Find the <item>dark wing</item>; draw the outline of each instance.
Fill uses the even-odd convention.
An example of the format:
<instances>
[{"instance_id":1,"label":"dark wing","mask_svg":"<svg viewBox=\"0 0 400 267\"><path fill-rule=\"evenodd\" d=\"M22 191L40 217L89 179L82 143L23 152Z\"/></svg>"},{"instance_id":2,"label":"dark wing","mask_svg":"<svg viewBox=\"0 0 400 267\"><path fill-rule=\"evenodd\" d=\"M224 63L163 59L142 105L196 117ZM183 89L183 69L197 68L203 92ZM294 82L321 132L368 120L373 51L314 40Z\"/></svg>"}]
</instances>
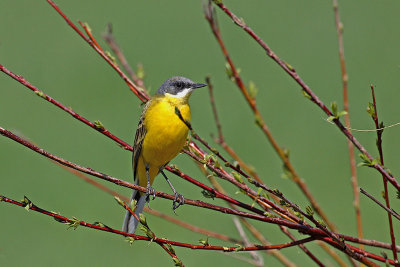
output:
<instances>
[{"instance_id":1,"label":"dark wing","mask_svg":"<svg viewBox=\"0 0 400 267\"><path fill-rule=\"evenodd\" d=\"M136 183L137 177L136 178L137 171L137 165L138 161L141 151L143 142L146 135L146 128L144 123L145 115L147 109L150 104L151 100L146 103L141 115L136 132L133 147L133 159L132 163L133 169L133 173L135 181Z\"/></svg>"}]
</instances>

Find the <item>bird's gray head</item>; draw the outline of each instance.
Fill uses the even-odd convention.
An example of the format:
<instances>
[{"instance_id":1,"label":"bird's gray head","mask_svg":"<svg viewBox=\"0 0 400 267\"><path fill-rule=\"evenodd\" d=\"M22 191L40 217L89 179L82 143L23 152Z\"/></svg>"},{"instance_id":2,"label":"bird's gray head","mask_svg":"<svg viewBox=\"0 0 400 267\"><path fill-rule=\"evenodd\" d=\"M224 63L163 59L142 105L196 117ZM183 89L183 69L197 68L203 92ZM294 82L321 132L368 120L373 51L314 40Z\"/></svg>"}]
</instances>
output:
<instances>
[{"instance_id":1,"label":"bird's gray head","mask_svg":"<svg viewBox=\"0 0 400 267\"><path fill-rule=\"evenodd\" d=\"M208 85L204 84L196 83L187 78L178 76L175 76L165 81L157 91L157 94L163 95L168 94L174 97L181 98L191 95L189 94L195 89L203 87Z\"/></svg>"}]
</instances>

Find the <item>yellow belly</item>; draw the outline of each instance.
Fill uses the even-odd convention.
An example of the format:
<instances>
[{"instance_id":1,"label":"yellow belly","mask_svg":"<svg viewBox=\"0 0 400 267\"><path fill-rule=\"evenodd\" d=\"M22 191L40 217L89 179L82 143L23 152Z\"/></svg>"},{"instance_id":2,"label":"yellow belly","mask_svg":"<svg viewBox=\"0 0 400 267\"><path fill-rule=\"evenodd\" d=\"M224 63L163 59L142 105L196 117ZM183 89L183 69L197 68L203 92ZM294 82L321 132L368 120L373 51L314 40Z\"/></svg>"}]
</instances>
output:
<instances>
[{"instance_id":1,"label":"yellow belly","mask_svg":"<svg viewBox=\"0 0 400 267\"><path fill-rule=\"evenodd\" d=\"M190 121L190 108L186 101L184 101L166 96L162 98L154 99L155 103L150 105L147 110L145 116L146 135L142 145L141 155L139 156L137 173L139 177L139 185L146 187L147 181L145 166L146 164L150 167L149 174L150 183L152 184L156 176L161 168L175 157L180 152L186 141L188 133L188 128L179 118L175 113L175 106L178 107L184 119Z\"/></svg>"}]
</instances>

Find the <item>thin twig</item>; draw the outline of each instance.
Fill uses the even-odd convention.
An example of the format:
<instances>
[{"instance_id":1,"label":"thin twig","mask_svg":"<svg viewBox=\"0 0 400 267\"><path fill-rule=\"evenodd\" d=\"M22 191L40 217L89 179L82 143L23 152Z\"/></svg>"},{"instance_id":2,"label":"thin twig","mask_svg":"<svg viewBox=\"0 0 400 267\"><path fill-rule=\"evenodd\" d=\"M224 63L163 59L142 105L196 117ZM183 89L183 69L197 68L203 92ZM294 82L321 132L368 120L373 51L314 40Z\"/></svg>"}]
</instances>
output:
<instances>
[{"instance_id":1,"label":"thin twig","mask_svg":"<svg viewBox=\"0 0 400 267\"><path fill-rule=\"evenodd\" d=\"M114 135L104 127L101 123L97 122L93 123L64 105L43 92L31 84L22 77L15 74L0 64L0 70L25 86L34 92L39 96L45 100L55 105L70 114L76 119L80 121L101 133L116 142L122 147L127 150L133 151L132 146L120 139ZM165 169L186 180L199 187L208 191L213 194L217 197L233 203L242 207L250 210L259 214L263 214L263 211L255 209L249 205L245 204L223 194L216 192L211 188L194 179L177 169L166 166ZM196 147L194 143L191 143L197 152L201 153L202 156L206 154L200 150ZM200 159L199 157L195 157L193 153L185 152L189 155L199 161ZM229 179L235 179L232 177L228 177L228 175L225 171L224 175Z\"/></svg>"},{"instance_id":2,"label":"thin twig","mask_svg":"<svg viewBox=\"0 0 400 267\"><path fill-rule=\"evenodd\" d=\"M146 188L136 185L96 171L90 168L84 167L81 166L56 156L36 146L24 139L1 127L0 128L0 134L17 142L46 157L64 165L99 178L121 186L137 190L142 192L146 192ZM275 224L281 224L288 227L307 232L319 231L318 229L310 228L306 226L288 221L278 218L271 218L258 214L252 214L232 209L226 208L201 201L189 200L191 199L185 199L185 204L197 206L222 212L224 213L238 215ZM227 197L223 200L229 201L233 204L243 206L243 208L248 207L252 210L258 210L248 205L232 199ZM157 191L155 194L160 197L173 200L176 196ZM223 195L220 192L219 195ZM262 215L264 213L260 211Z\"/></svg>"},{"instance_id":3,"label":"thin twig","mask_svg":"<svg viewBox=\"0 0 400 267\"><path fill-rule=\"evenodd\" d=\"M109 65L115 70L126 83L134 94L143 102L145 102L150 98L142 91L140 89L139 91L137 87L120 69L104 52L102 49L97 47L95 43L90 39L85 36L71 21L59 8L52 0L47 0L48 3L59 13L69 26L85 40L102 58L106 60Z\"/></svg>"},{"instance_id":4,"label":"thin twig","mask_svg":"<svg viewBox=\"0 0 400 267\"><path fill-rule=\"evenodd\" d=\"M349 129L351 129L350 116L349 110L348 89L348 78L345 61L343 39L343 25L341 21L338 6L338 0L333 0L333 7L335 18L335 23L337 31L339 52L339 57L342 76L343 98L344 110L347 112L344 116L345 126ZM354 200L353 203L356 215L358 237L363 238L362 222L360 206L360 199L358 186L356 164L355 158L354 147L353 143L347 138L347 143L348 147L350 164L351 176L351 180L353 191ZM361 245L360 248L364 248Z\"/></svg>"},{"instance_id":5,"label":"thin twig","mask_svg":"<svg viewBox=\"0 0 400 267\"><path fill-rule=\"evenodd\" d=\"M342 238L347 241L355 243L361 244L378 248L382 248L390 250L392 249L392 244L388 243L386 243L375 240L361 239L354 237L339 235ZM397 244L396 249L399 253L400 251L400 246L398 245Z\"/></svg>"},{"instance_id":6,"label":"thin twig","mask_svg":"<svg viewBox=\"0 0 400 267\"><path fill-rule=\"evenodd\" d=\"M0 202L5 202L29 209L52 217L56 219L60 222L67 223L75 223L85 227L87 227L120 235L134 238L136 240L143 240L155 242L157 243L168 244L175 246L184 247L192 249L205 250L218 250L226 252L247 251L267 250L288 248L289 247L295 246L313 241L317 238L313 237L310 237L299 240L295 242L290 242L278 245L264 246L235 247L228 247L216 246L206 245L208 246L200 245L196 245L180 242L172 241L160 238L155 237L153 238L132 234L117 230L107 226L108 227L88 223L81 221L73 220L53 212L48 211L40 208L33 204L32 202L26 203L19 202L6 197L0 194Z\"/></svg>"},{"instance_id":7,"label":"thin twig","mask_svg":"<svg viewBox=\"0 0 400 267\"><path fill-rule=\"evenodd\" d=\"M230 237L226 235L215 232L190 224L171 216L165 214L153 208L151 209L145 207L144 210L145 212L158 217L166 220L172 223L183 227L191 231L219 239L225 241L231 242L237 244L242 244L241 240ZM116 196L126 202L129 202L129 198L109 188L78 171L65 166L55 161L51 160L53 162L64 169L72 173L81 179L96 187L105 192L113 196Z\"/></svg>"},{"instance_id":8,"label":"thin twig","mask_svg":"<svg viewBox=\"0 0 400 267\"><path fill-rule=\"evenodd\" d=\"M319 266L325 266L308 248L306 248L304 244L299 245L299 246L307 255L308 256ZM290 233L286 227L280 227L283 232L292 240L296 240L296 238Z\"/></svg>"},{"instance_id":9,"label":"thin twig","mask_svg":"<svg viewBox=\"0 0 400 267\"><path fill-rule=\"evenodd\" d=\"M304 92L308 96L310 100L314 103L328 116L332 116L333 114L329 109L310 88L300 77L293 67L278 57L262 39L248 26L240 19L227 8L224 4L220 2L214 1L215 4L227 15L232 19L234 23L244 30L247 33L264 49L268 56L272 59L291 77L300 85ZM333 119L334 123L339 129L355 146L362 153L372 162L374 159L371 155L351 133L340 121L339 119ZM374 168L382 174L396 189L400 191L400 183L390 174L386 170L383 166L378 163L369 166Z\"/></svg>"},{"instance_id":10,"label":"thin twig","mask_svg":"<svg viewBox=\"0 0 400 267\"><path fill-rule=\"evenodd\" d=\"M392 245L392 250L394 259L396 262L398 258L397 255L395 237L394 232L392 218L390 214L392 213L388 211L388 216L389 228ZM380 125L378 117L377 107L376 103L374 86L372 84L371 87L373 103L373 114L372 118L375 124L376 129L383 128L383 122L382 125ZM377 139L376 143L378 150L380 159L380 163L384 166L383 152L382 145L382 138L383 130L377 130ZM390 205L388 188L387 183L387 179L382 174L383 183L384 187L385 201L387 209L387 210L391 210Z\"/></svg>"},{"instance_id":11,"label":"thin twig","mask_svg":"<svg viewBox=\"0 0 400 267\"><path fill-rule=\"evenodd\" d=\"M233 221L236 228L245 246L250 246L251 244L238 218L233 218ZM264 266L264 262L262 257L255 251L251 251L250 254L252 258L252 263L257 266Z\"/></svg>"},{"instance_id":12,"label":"thin twig","mask_svg":"<svg viewBox=\"0 0 400 267\"><path fill-rule=\"evenodd\" d=\"M396 212L393 210L388 208L374 197L363 189L364 188L360 188L360 192L372 200L377 204L384 209L393 216L397 219L400 220L400 215Z\"/></svg>"},{"instance_id":13,"label":"thin twig","mask_svg":"<svg viewBox=\"0 0 400 267\"><path fill-rule=\"evenodd\" d=\"M215 142L223 147L223 148L234 160L238 162L240 167L242 168L248 173L255 179L262 184L263 182L258 175L254 169L245 163L236 153L226 142L222 131L222 127L219 118L213 92L213 85L209 76L207 77L206 78L206 83L208 84L210 101L217 128L218 133L218 137L214 138Z\"/></svg>"},{"instance_id":14,"label":"thin twig","mask_svg":"<svg viewBox=\"0 0 400 267\"><path fill-rule=\"evenodd\" d=\"M244 218L240 217L239 219L252 234L253 236L259 240L262 244L267 245L271 245L271 243L267 241L267 240L260 231L255 228L249 221ZM278 251L269 251L266 253L270 253L275 257L284 265L288 267L296 267L297 265L288 259L288 258Z\"/></svg>"},{"instance_id":15,"label":"thin twig","mask_svg":"<svg viewBox=\"0 0 400 267\"><path fill-rule=\"evenodd\" d=\"M150 240L153 240L157 238L155 234L150 228L146 220L141 220L135 213L128 205L127 203L123 201L118 197L114 197L119 204L124 207L124 209L128 211L135 219L139 221L145 231L146 235L152 239ZM182 262L177 256L174 249L173 250L172 246L167 247L166 244L160 243L156 243L162 247L167 254L171 256L176 265L180 266L184 266Z\"/></svg>"},{"instance_id":16,"label":"thin twig","mask_svg":"<svg viewBox=\"0 0 400 267\"><path fill-rule=\"evenodd\" d=\"M240 218L241 221L253 235L255 237L259 240L265 245L271 245L258 230L248 222L245 218L241 217ZM200 168L205 174L212 184L214 188L223 193L224 193L224 190L218 181L212 176L207 173L208 172L206 168L205 169L203 165L198 164ZM281 261L281 263L287 266L294 266L294 264L281 254L276 253L272 250L273 255L279 260ZM307 249L304 245L299 245L300 249L301 249L314 261L319 265L322 264L312 252ZM285 227L281 226L280 225L280 230L295 242L296 238L292 235L290 233ZM227 204L232 207L230 203Z\"/></svg>"},{"instance_id":17,"label":"thin twig","mask_svg":"<svg viewBox=\"0 0 400 267\"><path fill-rule=\"evenodd\" d=\"M285 152L279 145L273 136L262 116L257 107L255 98L251 97L228 53L221 36L216 18L215 11L210 3L204 10L206 20L209 22L212 31L230 67L232 73L232 77L252 110L255 116L257 124L266 136L274 149L284 164L285 168L287 168L291 174L291 178L299 187L310 202L313 208L322 218L333 231L337 231L337 229L333 223L329 220L311 193L303 179L299 176L290 161L288 156Z\"/></svg>"},{"instance_id":18,"label":"thin twig","mask_svg":"<svg viewBox=\"0 0 400 267\"><path fill-rule=\"evenodd\" d=\"M112 25L110 23L107 25L106 32L103 34L103 38L111 49L115 55L116 55L122 66L137 86L145 90L145 86L143 80L139 78L133 70L115 39L113 33L112 29ZM147 90L145 94L148 94Z\"/></svg>"}]
</instances>

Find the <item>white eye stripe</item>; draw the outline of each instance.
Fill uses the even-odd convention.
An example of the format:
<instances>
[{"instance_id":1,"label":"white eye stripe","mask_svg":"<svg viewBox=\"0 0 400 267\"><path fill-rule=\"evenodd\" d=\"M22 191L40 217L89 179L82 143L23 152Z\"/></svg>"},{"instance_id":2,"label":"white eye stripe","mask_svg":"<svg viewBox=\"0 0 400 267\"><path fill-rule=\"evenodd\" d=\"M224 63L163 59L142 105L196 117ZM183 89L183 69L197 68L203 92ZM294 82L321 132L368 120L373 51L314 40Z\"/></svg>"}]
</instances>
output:
<instances>
[{"instance_id":1,"label":"white eye stripe","mask_svg":"<svg viewBox=\"0 0 400 267\"><path fill-rule=\"evenodd\" d=\"M169 94L170 96L178 98L182 98L186 96L188 94L192 92L194 90L191 88L186 88L184 89L175 95L171 94Z\"/></svg>"}]
</instances>

